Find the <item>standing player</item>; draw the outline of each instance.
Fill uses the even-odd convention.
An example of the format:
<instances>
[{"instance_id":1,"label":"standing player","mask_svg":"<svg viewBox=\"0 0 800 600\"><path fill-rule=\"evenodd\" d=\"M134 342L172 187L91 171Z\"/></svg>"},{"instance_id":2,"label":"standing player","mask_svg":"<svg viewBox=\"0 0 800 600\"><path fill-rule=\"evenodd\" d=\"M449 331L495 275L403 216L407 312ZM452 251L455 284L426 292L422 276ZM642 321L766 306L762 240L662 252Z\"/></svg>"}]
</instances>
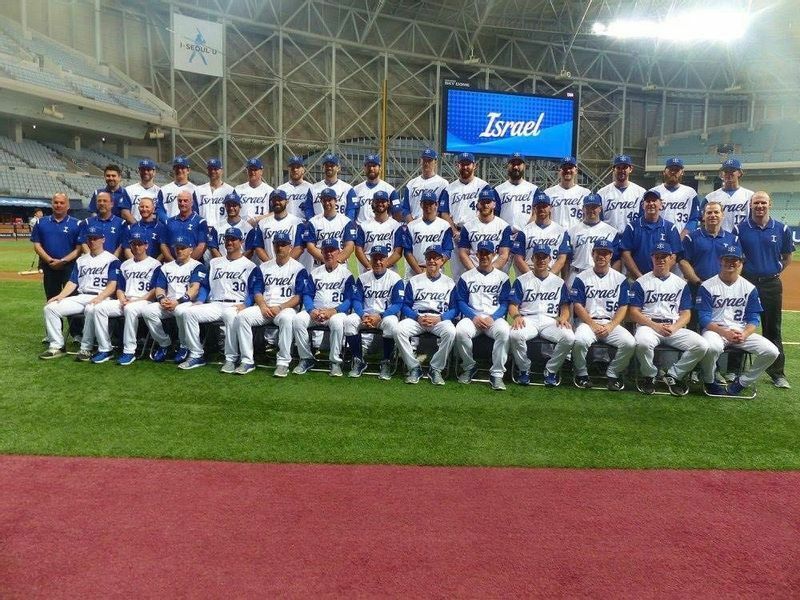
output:
<instances>
[{"instance_id":1,"label":"standing player","mask_svg":"<svg viewBox=\"0 0 800 600\"><path fill-rule=\"evenodd\" d=\"M508 353L510 330L509 323L505 320L510 298L510 285L508 275L493 266L495 255L495 246L490 240L478 243L478 266L463 274L457 285L458 308L463 317L456 326L456 349L461 359L463 369L457 380L463 384L470 384L477 369L473 355L473 338L482 333L493 339L492 364L490 372L490 382L493 390L501 391L506 389L503 379Z\"/></svg>"},{"instance_id":2,"label":"standing player","mask_svg":"<svg viewBox=\"0 0 800 600\"><path fill-rule=\"evenodd\" d=\"M440 246L443 263L449 259L453 250L453 234L449 223L437 216L438 210L438 196L434 189L424 189L419 195L419 202L422 208L422 216L413 220L404 229L404 252L406 261L405 280L409 281L412 276L426 272L426 250L432 246Z\"/></svg>"},{"instance_id":3,"label":"standing player","mask_svg":"<svg viewBox=\"0 0 800 600\"><path fill-rule=\"evenodd\" d=\"M399 212L399 196L395 188L381 178L381 158L376 154L369 154L364 161L364 169L365 181L355 186L353 201L356 211L355 223L362 225L373 218L372 201L376 193L385 192L393 212Z\"/></svg>"},{"instance_id":4,"label":"standing player","mask_svg":"<svg viewBox=\"0 0 800 600\"><path fill-rule=\"evenodd\" d=\"M192 211L194 202L192 193L187 188L178 192L176 203L179 211L177 215L167 221L165 238L161 245L161 252L165 261L173 260L171 246L175 246L175 240L179 237L189 240L193 259L201 261L206 249L208 236L208 224L197 213Z\"/></svg>"},{"instance_id":5,"label":"standing player","mask_svg":"<svg viewBox=\"0 0 800 600\"><path fill-rule=\"evenodd\" d=\"M636 356L643 379L640 389L647 395L655 392L654 380L659 371L654 363L655 348L661 344L680 350L682 354L678 360L668 368L662 379L674 396L684 396L689 390L684 378L700 362L709 346L699 334L686 328L690 320L693 298L691 290L686 281L670 272L672 261L672 249L667 243L661 242L655 245L651 252L653 269L635 281L631 289L629 304L629 313L632 320L637 324L635 336L636 346Z\"/></svg>"},{"instance_id":6,"label":"standing player","mask_svg":"<svg viewBox=\"0 0 800 600\"><path fill-rule=\"evenodd\" d=\"M371 205L370 212L373 218L358 224L355 242L355 253L359 263L360 272L363 273L372 268L369 256L374 245L387 246L392 250L382 263L387 268L391 268L393 272L397 271L396 263L403 258L403 232L401 228L401 224L390 216L390 198L386 191L380 190L375 192Z\"/></svg>"},{"instance_id":7,"label":"standing player","mask_svg":"<svg viewBox=\"0 0 800 600\"><path fill-rule=\"evenodd\" d=\"M127 194L125 188L121 187L122 179L122 174L121 169L118 165L110 164L104 168L104 178L107 185L103 188L98 188L93 194L90 200L89 207L89 212L93 213L97 213L97 208L96 204L97 196L101 193L108 193L111 199L111 214L121 218L126 222L133 223L135 220L130 211L131 205L131 201Z\"/></svg>"},{"instance_id":8,"label":"standing player","mask_svg":"<svg viewBox=\"0 0 800 600\"><path fill-rule=\"evenodd\" d=\"M304 179L305 173L304 159L300 156L291 156L288 161L288 170L289 180L281 185L277 189L285 193L288 204L288 212L304 221L306 218L303 210L303 206L313 185Z\"/></svg>"},{"instance_id":9,"label":"standing player","mask_svg":"<svg viewBox=\"0 0 800 600\"><path fill-rule=\"evenodd\" d=\"M686 235L682 240L683 256L680 262L680 267L686 280L692 285L695 292L702 282L718 274L720 266L720 259L730 246L739 246L738 238L730 232L722 230L723 210L721 203L717 200L710 200L705 203L703 210L703 223L700 228Z\"/></svg>"},{"instance_id":10,"label":"standing player","mask_svg":"<svg viewBox=\"0 0 800 600\"><path fill-rule=\"evenodd\" d=\"M44 317L47 334L48 349L38 357L45 360L63 356L64 338L62 330L62 317L81 314L85 316L79 352L76 356L76 361L85 362L91 360L94 341L94 311L99 304L114 294L116 289L118 272L120 264L118 258L103 248L104 231L96 227L89 227L86 232L88 253L81 255L76 261L69 280L59 293L48 299L44 307Z\"/></svg>"},{"instance_id":11,"label":"standing player","mask_svg":"<svg viewBox=\"0 0 800 600\"><path fill-rule=\"evenodd\" d=\"M651 252L656 243L665 242L669 244L674 254L678 254L680 260L682 251L680 234L676 226L661 216L661 195L657 190L648 190L643 196L643 215L635 219L628 224L620 240L620 245L622 262L631 278L637 279L652 269Z\"/></svg>"},{"instance_id":12,"label":"standing player","mask_svg":"<svg viewBox=\"0 0 800 600\"><path fill-rule=\"evenodd\" d=\"M257 276L254 280L252 290L253 304L239 312L235 319L234 326L239 346L240 362L234 373L244 375L255 370L253 343L253 327L273 323L278 329L278 348L276 368L272 376L282 378L288 376L291 359L291 347L293 336L293 321L299 304L308 284L308 273L299 262L292 258L292 239L286 232L278 231L271 238L272 254L273 258L260 264L254 272Z\"/></svg>"},{"instance_id":13,"label":"standing player","mask_svg":"<svg viewBox=\"0 0 800 600\"><path fill-rule=\"evenodd\" d=\"M439 199L439 210L441 217L450 223L454 232L454 238L459 233L465 222L476 215L479 192L488 187L494 194L494 191L487 182L475 175L475 158L473 154L465 152L458 155L457 159L459 172L459 178L447 185L441 193Z\"/></svg>"},{"instance_id":14,"label":"standing player","mask_svg":"<svg viewBox=\"0 0 800 600\"><path fill-rule=\"evenodd\" d=\"M512 328L510 334L510 350L519 371L518 384L529 385L531 362L527 352L527 341L537 337L556 343L554 353L545 365L544 382L547 387L554 387L560 383L559 372L573 346L575 338L570 321L570 298L564 280L550 272L549 267L551 252L549 246L537 245L533 249L534 269L518 276L512 287L509 314L512 320Z\"/></svg>"},{"instance_id":15,"label":"standing player","mask_svg":"<svg viewBox=\"0 0 800 600\"><path fill-rule=\"evenodd\" d=\"M562 273L572 252L569 235L562 226L552 221L551 216L551 200L545 193L540 190L534 194L533 203L534 218L516 235L513 246L515 273L521 274L529 271L534 266L533 255L533 248L537 245L543 245L551 248L550 271L557 275Z\"/></svg>"},{"instance_id":16,"label":"standing player","mask_svg":"<svg viewBox=\"0 0 800 600\"><path fill-rule=\"evenodd\" d=\"M322 191L333 190L336 195L336 211L350 220L356 220L357 210L354 202L355 192L351 186L338 178L340 169L338 156L328 153L323 158L324 179L312 185L303 204L302 209L306 220L310 221L314 216L318 216L323 213Z\"/></svg>"},{"instance_id":17,"label":"standing player","mask_svg":"<svg viewBox=\"0 0 800 600\"><path fill-rule=\"evenodd\" d=\"M252 227L256 227L259 221L267 216L270 211L269 201L273 188L263 180L263 162L258 158L249 158L245 166L248 178L246 182L235 187L235 192L241 200L241 215Z\"/></svg>"},{"instance_id":18,"label":"standing player","mask_svg":"<svg viewBox=\"0 0 800 600\"><path fill-rule=\"evenodd\" d=\"M188 159L184 156L178 156L173 159L172 167L173 173L173 181L161 187L158 192L156 203L156 213L158 220L166 224L169 218L177 215L179 211L177 200L178 194L182 191L188 191L192 202L191 210L196 212L197 208L196 198L194 196L196 187L188 178L190 170L190 164Z\"/></svg>"},{"instance_id":19,"label":"standing player","mask_svg":"<svg viewBox=\"0 0 800 600\"><path fill-rule=\"evenodd\" d=\"M307 373L315 364L312 351L308 329L311 325L327 327L330 333L329 344L330 375L336 377L343 376L341 354L346 324L346 318L351 306L354 283L354 279L347 266L340 262L340 251L338 239L327 238L322 241L323 264L312 271L303 296L303 310L294 317L293 324L294 337L300 360L293 372L299 375Z\"/></svg>"},{"instance_id":20,"label":"standing player","mask_svg":"<svg viewBox=\"0 0 800 600\"><path fill-rule=\"evenodd\" d=\"M324 240L331 239L337 241L337 246L342 250L337 253L337 259L345 264L354 250L354 244L357 233L357 225L337 210L337 195L334 189L327 188L322 190L320 194L322 201L323 213L311 218L304 229L303 238L307 252L320 266L324 261L322 246Z\"/></svg>"},{"instance_id":21,"label":"standing player","mask_svg":"<svg viewBox=\"0 0 800 600\"><path fill-rule=\"evenodd\" d=\"M224 346L225 362L219 371L230 375L235 372L239 356L237 333L233 326L234 320L239 312L244 308L248 295L252 295L256 282L260 277L260 272L255 271L255 264L243 255L243 238L241 230L235 227L229 227L224 233L225 256L213 258L210 262L206 284L208 291L208 299L207 303L191 305L185 312L182 319L185 339L189 352L187 360L177 365L184 370L205 366L204 352L200 337L200 324L222 320L224 330Z\"/></svg>"},{"instance_id":22,"label":"standing player","mask_svg":"<svg viewBox=\"0 0 800 600\"><path fill-rule=\"evenodd\" d=\"M598 340L615 347L616 353L606 372L608 391L620 391L624 389L623 374L634 354L635 344L634 338L622 325L628 310L629 291L626 277L616 270L611 269L613 246L608 240L602 239L597 241L593 250L594 268L586 270L576 276L570 291L575 316L579 324L575 331L575 341L572 353L576 387L587 389L592 386L588 373L587 358L589 347Z\"/></svg>"},{"instance_id":23,"label":"standing player","mask_svg":"<svg viewBox=\"0 0 800 600\"><path fill-rule=\"evenodd\" d=\"M61 292L71 276L73 263L81 253L81 249L78 239L80 223L77 219L68 215L69 205L69 200L66 194L60 192L53 195L51 201L52 215L41 217L32 230L30 240L33 244L34 250L39 257L39 268L43 274L43 286L46 300L52 298Z\"/></svg>"},{"instance_id":24,"label":"standing player","mask_svg":"<svg viewBox=\"0 0 800 600\"><path fill-rule=\"evenodd\" d=\"M544 191L551 201L552 219L567 231L582 220L581 199L592 192L588 189L577 184L578 171L577 160L573 157L564 157L561 162L559 173L559 182Z\"/></svg>"},{"instance_id":25,"label":"standing player","mask_svg":"<svg viewBox=\"0 0 800 600\"><path fill-rule=\"evenodd\" d=\"M740 276L742 265L742 252L733 246L722 256L720 273L702 283L696 304L699 324L709 348L702 361L702 373L707 393L714 395L730 394L736 396L752 384L779 358L780 349L765 337L755 332L759 324L759 315L763 310L756 286ZM749 368L739 376L725 389L715 382L715 372L717 360L724 350L729 347L739 348L751 354L752 362Z\"/></svg>"},{"instance_id":26,"label":"standing player","mask_svg":"<svg viewBox=\"0 0 800 600\"><path fill-rule=\"evenodd\" d=\"M732 232L734 228L749 217L750 209L750 201L754 192L740 186L740 179L743 175L741 162L735 158L729 158L722 163L720 176L722 180L722 187L710 193L706 197L707 202L715 200L721 203L723 210L722 230Z\"/></svg>"},{"instance_id":27,"label":"standing player","mask_svg":"<svg viewBox=\"0 0 800 600\"><path fill-rule=\"evenodd\" d=\"M612 259L612 268L619 270L618 246L620 235L616 228L600 220L600 215L602 200L599 194L589 194L583 198L582 221L570 229L568 233L572 251L569 276L566 283L570 288L576 274L593 266L592 253L595 242L601 239L605 239L611 242L615 250Z\"/></svg>"},{"instance_id":28,"label":"standing player","mask_svg":"<svg viewBox=\"0 0 800 600\"><path fill-rule=\"evenodd\" d=\"M199 186L195 190L195 196L197 203L197 211L201 218L205 220L209 227L213 227L218 230L225 230L225 215L224 200L230 194L235 192L233 187L222 181L223 167L221 160L217 158L211 158L206 163L209 182Z\"/></svg>"},{"instance_id":29,"label":"standing player","mask_svg":"<svg viewBox=\"0 0 800 600\"><path fill-rule=\"evenodd\" d=\"M88 253L89 249L86 239L86 233L89 228L96 228L102 231L104 235L104 249L119 257L121 253L121 245L123 240L126 223L122 218L112 214L112 194L103 190L96 194L95 203L96 214L89 217L82 223L78 236L78 240L82 247L84 253Z\"/></svg>"},{"instance_id":30,"label":"standing player","mask_svg":"<svg viewBox=\"0 0 800 600\"><path fill-rule=\"evenodd\" d=\"M496 201L496 192L491 189L483 189L479 194L477 215L465 221L459 236L458 247L458 261L454 261L451 266L454 280L458 281L462 274L478 265L477 251L480 243L488 241L492 243L495 255L492 266L507 273L510 264L509 260L512 242L511 237L511 226L495 214Z\"/></svg>"},{"instance_id":31,"label":"standing player","mask_svg":"<svg viewBox=\"0 0 800 600\"><path fill-rule=\"evenodd\" d=\"M525 165L524 157L519 153L515 153L508 158L507 165L508 180L494 188L498 196L499 217L505 221L512 227L513 233L521 231L533 216L533 198L538 189L536 185L524 179Z\"/></svg>"},{"instance_id":32,"label":"standing player","mask_svg":"<svg viewBox=\"0 0 800 600\"><path fill-rule=\"evenodd\" d=\"M123 366L131 365L136 359L137 334L139 318L155 297L155 292L152 288L153 274L160 264L155 258L147 255L149 232L135 225L129 232L129 246L133 257L123 262L119 270L115 299L110 298L98 305L94 312L94 327L98 345L98 352L92 356L92 363L102 363L112 358L112 347L109 323L109 317L124 317L123 344L123 351L117 362Z\"/></svg>"},{"instance_id":33,"label":"standing player","mask_svg":"<svg viewBox=\"0 0 800 600\"><path fill-rule=\"evenodd\" d=\"M784 367L785 359L782 341L782 297L783 287L780 275L791 262L794 249L791 231L786 225L770 218L771 198L765 191L758 191L751 197L751 216L735 227L733 233L738 236L746 262L744 266L744 277L755 286L764 309L761 323L763 336L778 348L779 356L771 365L767 371L775 387L789 389L790 385L785 375Z\"/></svg>"},{"instance_id":34,"label":"standing player","mask_svg":"<svg viewBox=\"0 0 800 600\"><path fill-rule=\"evenodd\" d=\"M421 202L423 192L428 191L433 192L438 203L440 194L448 185L447 180L437 174L437 165L438 155L436 151L431 148L425 148L420 155L420 175L407 182L403 188L400 204L401 213L406 222L421 218L423 213ZM397 212L393 211L397 217Z\"/></svg>"},{"instance_id":35,"label":"standing player","mask_svg":"<svg viewBox=\"0 0 800 600\"><path fill-rule=\"evenodd\" d=\"M620 235L623 233L628 223L639 214L642 199L645 189L629 180L633 171L633 163L630 156L622 154L615 157L613 161L613 181L596 192L602 198L602 219L617 230Z\"/></svg>"},{"instance_id":36,"label":"standing player","mask_svg":"<svg viewBox=\"0 0 800 600\"><path fill-rule=\"evenodd\" d=\"M155 201L160 190L159 186L155 184L155 162L149 159L143 159L138 163L139 182L130 185L124 188L130 202L130 206L123 209L121 216L129 223L133 223L142 219L139 208L140 199L146 197ZM127 217L126 211L131 215L132 220Z\"/></svg>"},{"instance_id":37,"label":"standing player","mask_svg":"<svg viewBox=\"0 0 800 600\"><path fill-rule=\"evenodd\" d=\"M684 175L684 165L682 159L674 157L667 160L662 175L663 183L651 190L658 192L661 200L664 219L673 223L676 227L682 238L690 232L698 228L699 222L699 200L696 190L681 183Z\"/></svg>"},{"instance_id":38,"label":"standing player","mask_svg":"<svg viewBox=\"0 0 800 600\"><path fill-rule=\"evenodd\" d=\"M288 208L289 204L286 192L279 188L270 194L270 215L259 221L255 234L255 254L262 263L274 259L273 246L275 236L279 234L285 234L291 243L290 253L292 259L298 260L303 253L304 244L303 239L304 224L302 219L294 214L290 214Z\"/></svg>"}]
</instances>

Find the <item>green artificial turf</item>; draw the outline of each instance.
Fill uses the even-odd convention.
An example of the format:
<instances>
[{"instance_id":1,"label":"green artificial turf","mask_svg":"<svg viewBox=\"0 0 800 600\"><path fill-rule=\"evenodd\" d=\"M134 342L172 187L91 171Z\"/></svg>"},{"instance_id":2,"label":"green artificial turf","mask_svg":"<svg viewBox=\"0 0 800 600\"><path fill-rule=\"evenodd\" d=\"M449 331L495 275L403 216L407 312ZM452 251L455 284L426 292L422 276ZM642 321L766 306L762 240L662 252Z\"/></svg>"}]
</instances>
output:
<instances>
[{"instance_id":1,"label":"green artificial turf","mask_svg":"<svg viewBox=\"0 0 800 600\"><path fill-rule=\"evenodd\" d=\"M334 379L321 372L275 381L264 368L246 377L219 374L213 366L182 373L171 364L156 365L145 360L123 369L112 362L100 365L74 363L69 357L45 362L35 358L43 349L40 283L3 281L0 285L0 319L4 325L0 348L4 361L0 384L0 453L58 455L193 458L246 461L652 468L656 467L800 469L800 408L793 391L779 391L762 381L755 401L710 399L696 394L678 399L666 396L646 397L634 392L580 391L566 385L550 391L540 387L521 388L510 383L507 393L492 392L486 384L431 386L426 380L415 386L405 385L398 374L393 381ZM787 372L791 381L800 386L797 346L787 347ZM786 318L797 328L800 316L792 314Z\"/></svg>"}]
</instances>

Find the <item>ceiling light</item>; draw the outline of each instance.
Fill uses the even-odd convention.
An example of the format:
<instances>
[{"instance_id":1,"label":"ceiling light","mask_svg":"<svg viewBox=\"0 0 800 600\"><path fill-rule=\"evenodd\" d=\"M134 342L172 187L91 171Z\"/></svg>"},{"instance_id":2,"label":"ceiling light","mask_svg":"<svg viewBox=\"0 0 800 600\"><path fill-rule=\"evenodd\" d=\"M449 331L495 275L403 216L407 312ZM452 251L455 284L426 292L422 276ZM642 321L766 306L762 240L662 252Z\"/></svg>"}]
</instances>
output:
<instances>
[{"instance_id":1,"label":"ceiling light","mask_svg":"<svg viewBox=\"0 0 800 600\"><path fill-rule=\"evenodd\" d=\"M661 20L643 19L619 19L606 24L598 22L593 25L592 31L595 35L611 37L619 39L654 39L662 41L681 42L711 41L724 43L737 40L744 36L751 20L750 16L747 12L734 10L696 10L681 14L675 13Z\"/></svg>"}]
</instances>

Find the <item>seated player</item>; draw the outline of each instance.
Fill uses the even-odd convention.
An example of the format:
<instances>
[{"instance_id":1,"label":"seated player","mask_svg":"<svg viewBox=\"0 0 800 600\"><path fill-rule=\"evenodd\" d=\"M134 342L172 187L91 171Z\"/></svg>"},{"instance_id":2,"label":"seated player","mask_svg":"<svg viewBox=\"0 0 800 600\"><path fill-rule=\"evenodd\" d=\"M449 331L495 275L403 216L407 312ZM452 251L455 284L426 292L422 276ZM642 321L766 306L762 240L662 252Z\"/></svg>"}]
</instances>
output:
<instances>
[{"instance_id":1,"label":"seated player","mask_svg":"<svg viewBox=\"0 0 800 600\"><path fill-rule=\"evenodd\" d=\"M104 231L93 224L85 228L85 239L89 252L80 256L76 261L69 280L58 294L48 299L44 307L44 318L47 335L48 349L38 357L47 360L65 355L61 317L84 314L84 323L80 348L75 360L81 362L91 361L94 339L94 311L99 304L114 294L117 286L117 280L120 263L116 256L104 249Z\"/></svg>"},{"instance_id":2,"label":"seated player","mask_svg":"<svg viewBox=\"0 0 800 600\"><path fill-rule=\"evenodd\" d=\"M385 380L391 379L391 360L395 345L394 337L403 300L404 288L401 278L396 272L387 269L392 249L387 245L373 245L370 251L370 270L360 275L356 281L353 296L352 307L353 313L347 317L346 337L348 345L354 358L349 376L356 378L362 375L367 366L363 358L363 344L359 328L380 328L382 332L382 348L383 356L380 366L379 378Z\"/></svg>"},{"instance_id":3,"label":"seated player","mask_svg":"<svg viewBox=\"0 0 800 600\"><path fill-rule=\"evenodd\" d=\"M653 270L634 281L632 285L629 304L629 316L637 325L635 336L637 358L643 381L640 387L643 393L652 394L655 390L654 380L659 371L654 364L655 349L660 343L682 351L680 358L668 368L662 379L673 395L682 396L688 392L688 386L684 379L705 355L708 345L700 335L686 328L691 318L692 292L686 281L669 271L674 261L670 244L659 242L651 250Z\"/></svg>"},{"instance_id":4,"label":"seated player","mask_svg":"<svg viewBox=\"0 0 800 600\"><path fill-rule=\"evenodd\" d=\"M619 271L611 269L611 262L614 249L613 244L606 239L602 239L595 242L592 254L594 267L577 274L570 292L576 321L580 321L575 331L575 341L572 354L576 386L586 389L592 386L588 373L587 358L589 347L597 341L602 341L616 348L616 353L606 372L608 391L620 391L624 389L623 373L629 364L635 350L635 339L622 325L627 312L629 290L627 280Z\"/></svg>"},{"instance_id":5,"label":"seated player","mask_svg":"<svg viewBox=\"0 0 800 600\"><path fill-rule=\"evenodd\" d=\"M112 358L112 347L109 326L109 317L124 317L123 344L123 351L118 360L119 365L127 366L135 362L139 318L155 297L155 292L152 288L153 273L162 265L156 259L148 255L148 243L151 238L151 231L134 224L128 232L127 241L132 257L122 263L119 273L115 299L109 299L99 304L94 312L95 332L98 344L98 351L92 358L92 363L102 363Z\"/></svg>"},{"instance_id":6,"label":"seated player","mask_svg":"<svg viewBox=\"0 0 800 600\"><path fill-rule=\"evenodd\" d=\"M463 364L463 370L458 379L460 383L469 384L474 376L476 369L473 353L473 338L482 333L494 340L490 381L492 389L499 391L506 389L503 379L508 353L510 327L505 318L508 310L510 287L508 274L493 266L495 258L495 246L490 240L477 243L477 252L478 266L465 272L461 277L457 286L458 307L463 317L456 326L456 348Z\"/></svg>"},{"instance_id":7,"label":"seated player","mask_svg":"<svg viewBox=\"0 0 800 600\"><path fill-rule=\"evenodd\" d=\"M529 385L531 361L527 353L527 341L538 336L556 344L554 354L545 365L544 382L547 387L557 386L559 382L558 374L573 345L575 338L570 321L570 303L569 294L564 281L549 271L549 264L552 254L551 247L544 245L536 245L533 249L534 269L519 276L513 284L508 315L512 318L512 328L510 334L510 350L519 371L518 384Z\"/></svg>"},{"instance_id":8,"label":"seated player","mask_svg":"<svg viewBox=\"0 0 800 600\"><path fill-rule=\"evenodd\" d=\"M261 275L255 279L252 290L253 304L237 314L234 326L239 345L240 363L234 373L244 375L255 370L252 327L273 323L278 329L278 350L276 366L273 376L281 378L288 376L291 359L291 347L293 336L293 322L297 308L308 284L308 274L301 264L291 256L294 249L290 235L284 231L271 233L272 248L271 253L274 258L259 265L256 272Z\"/></svg>"},{"instance_id":9,"label":"seated player","mask_svg":"<svg viewBox=\"0 0 800 600\"><path fill-rule=\"evenodd\" d=\"M738 395L757 380L778 357L780 351L774 344L755 331L759 324L759 315L763 311L757 290L754 285L741 276L743 260L741 250L735 246L731 246L722 256L720 273L702 283L696 302L699 324L709 348L701 362L703 380L708 394L715 395ZM752 365L725 388L715 382L715 372L717 359L726 349L733 347L749 352L752 356Z\"/></svg>"},{"instance_id":10,"label":"seated player","mask_svg":"<svg viewBox=\"0 0 800 600\"><path fill-rule=\"evenodd\" d=\"M303 298L303 310L294 317L293 330L300 361L293 372L298 375L306 374L315 364L311 347L308 328L312 325L327 327L330 333L329 359L331 364L330 375L336 377L343 376L341 353L347 314L351 307L354 279L346 264L340 263L341 250L339 242L331 237L321 240L321 248L323 263L312 271ZM324 198L323 205L328 200Z\"/></svg>"}]
</instances>

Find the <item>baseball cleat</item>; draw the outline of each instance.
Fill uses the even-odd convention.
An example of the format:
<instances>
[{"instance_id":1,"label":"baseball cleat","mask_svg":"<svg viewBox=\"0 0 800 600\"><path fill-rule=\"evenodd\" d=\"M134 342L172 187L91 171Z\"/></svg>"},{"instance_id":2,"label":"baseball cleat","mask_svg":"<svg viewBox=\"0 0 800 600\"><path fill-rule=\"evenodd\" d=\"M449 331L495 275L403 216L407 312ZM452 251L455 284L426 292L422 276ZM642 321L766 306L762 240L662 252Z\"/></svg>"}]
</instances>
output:
<instances>
[{"instance_id":1,"label":"baseball cleat","mask_svg":"<svg viewBox=\"0 0 800 600\"><path fill-rule=\"evenodd\" d=\"M339 377L343 376L343 372L340 364L338 363L332 363L330 367L330 376L333 377Z\"/></svg>"},{"instance_id":2,"label":"baseball cleat","mask_svg":"<svg viewBox=\"0 0 800 600\"><path fill-rule=\"evenodd\" d=\"M118 364L122 366L127 366L135 362L136 358L135 354L123 353L117 360Z\"/></svg>"},{"instance_id":3,"label":"baseball cleat","mask_svg":"<svg viewBox=\"0 0 800 600\"><path fill-rule=\"evenodd\" d=\"M75 356L75 362L87 362L91 361L92 357L91 351L86 350L80 350Z\"/></svg>"},{"instance_id":4,"label":"baseball cleat","mask_svg":"<svg viewBox=\"0 0 800 600\"><path fill-rule=\"evenodd\" d=\"M791 386L786 377L780 376L773 379L773 383L774 387L782 389L791 389Z\"/></svg>"},{"instance_id":5,"label":"baseball cleat","mask_svg":"<svg viewBox=\"0 0 800 600\"><path fill-rule=\"evenodd\" d=\"M560 383L560 379L558 373L552 373L546 370L544 373L544 385L547 387L557 387Z\"/></svg>"},{"instance_id":6,"label":"baseball cleat","mask_svg":"<svg viewBox=\"0 0 800 600\"><path fill-rule=\"evenodd\" d=\"M43 360L47 360L60 357L66 354L63 349L57 348L50 348L44 352L39 355L39 358Z\"/></svg>"},{"instance_id":7,"label":"baseball cleat","mask_svg":"<svg viewBox=\"0 0 800 600\"><path fill-rule=\"evenodd\" d=\"M289 369L288 365L278 365L275 369L273 373L273 377L279 378L283 378L287 377L289 373Z\"/></svg>"},{"instance_id":8,"label":"baseball cleat","mask_svg":"<svg viewBox=\"0 0 800 600\"><path fill-rule=\"evenodd\" d=\"M256 368L254 364L250 363L241 363L234 371L235 374L241 375L245 375L255 370Z\"/></svg>"},{"instance_id":9,"label":"baseball cleat","mask_svg":"<svg viewBox=\"0 0 800 600\"><path fill-rule=\"evenodd\" d=\"M315 359L301 359L299 364L294 368L293 373L298 375L302 375L307 373L310 369L314 367L315 363Z\"/></svg>"},{"instance_id":10,"label":"baseball cleat","mask_svg":"<svg viewBox=\"0 0 800 600\"><path fill-rule=\"evenodd\" d=\"M727 396L727 391L726 387L718 383L714 382L704 384L704 390L707 395L716 396Z\"/></svg>"},{"instance_id":11,"label":"baseball cleat","mask_svg":"<svg viewBox=\"0 0 800 600\"><path fill-rule=\"evenodd\" d=\"M153 362L160 363L164 362L166 358L168 351L168 347L159 347L152 350L150 354L150 358Z\"/></svg>"},{"instance_id":12,"label":"baseball cleat","mask_svg":"<svg viewBox=\"0 0 800 600\"><path fill-rule=\"evenodd\" d=\"M490 376L490 384L493 390L498 391L505 391L506 389L502 376Z\"/></svg>"},{"instance_id":13,"label":"baseball cleat","mask_svg":"<svg viewBox=\"0 0 800 600\"><path fill-rule=\"evenodd\" d=\"M474 376L477 371L477 367L474 366L470 368L463 371L458 377L458 382L462 384L470 384Z\"/></svg>"},{"instance_id":14,"label":"baseball cleat","mask_svg":"<svg viewBox=\"0 0 800 600\"><path fill-rule=\"evenodd\" d=\"M741 383L738 377L733 380L734 381L727 386L727 395L732 396L736 396L740 395L745 388Z\"/></svg>"},{"instance_id":15,"label":"baseball cleat","mask_svg":"<svg viewBox=\"0 0 800 600\"><path fill-rule=\"evenodd\" d=\"M609 377L607 383L607 390L617 392L615 391L620 391L624 390L624 381L620 378Z\"/></svg>"},{"instance_id":16,"label":"baseball cleat","mask_svg":"<svg viewBox=\"0 0 800 600\"><path fill-rule=\"evenodd\" d=\"M220 373L227 374L233 374L236 370L236 366L234 362L230 361L225 361L220 369Z\"/></svg>"},{"instance_id":17,"label":"baseball cleat","mask_svg":"<svg viewBox=\"0 0 800 600\"><path fill-rule=\"evenodd\" d=\"M99 351L93 355L92 354L91 361L92 363L97 364L103 363L108 361L113 358L113 352L103 352Z\"/></svg>"},{"instance_id":18,"label":"baseball cleat","mask_svg":"<svg viewBox=\"0 0 800 600\"><path fill-rule=\"evenodd\" d=\"M405 379L405 383L410 384L415 384L419 383L419 382L422 377L422 371L420 367L413 367L407 374Z\"/></svg>"},{"instance_id":19,"label":"baseball cleat","mask_svg":"<svg viewBox=\"0 0 800 600\"><path fill-rule=\"evenodd\" d=\"M362 359L355 357L353 360L351 369L348 376L352 378L357 378L361 376L368 367L367 363Z\"/></svg>"},{"instance_id":20,"label":"baseball cleat","mask_svg":"<svg viewBox=\"0 0 800 600\"><path fill-rule=\"evenodd\" d=\"M579 388L584 389L591 389L592 385L590 378L587 376L575 376L574 381L574 385Z\"/></svg>"},{"instance_id":21,"label":"baseball cleat","mask_svg":"<svg viewBox=\"0 0 800 600\"><path fill-rule=\"evenodd\" d=\"M188 348L179 348L174 357L173 360L176 364L181 364L187 360L189 353Z\"/></svg>"},{"instance_id":22,"label":"baseball cleat","mask_svg":"<svg viewBox=\"0 0 800 600\"><path fill-rule=\"evenodd\" d=\"M434 369L429 369L428 377L433 385L445 385L445 381L442 375L441 371Z\"/></svg>"},{"instance_id":23,"label":"baseball cleat","mask_svg":"<svg viewBox=\"0 0 800 600\"><path fill-rule=\"evenodd\" d=\"M520 371L517 376L517 384L524 386L530 385L530 375L528 371Z\"/></svg>"},{"instance_id":24,"label":"baseball cleat","mask_svg":"<svg viewBox=\"0 0 800 600\"><path fill-rule=\"evenodd\" d=\"M204 358L201 357L197 358L191 358L191 357L186 360L178 365L178 369L187 370L205 366L206 362Z\"/></svg>"},{"instance_id":25,"label":"baseball cleat","mask_svg":"<svg viewBox=\"0 0 800 600\"><path fill-rule=\"evenodd\" d=\"M644 377L639 387L640 391L644 394L651 395L655 393L655 383L653 377Z\"/></svg>"},{"instance_id":26,"label":"baseball cleat","mask_svg":"<svg viewBox=\"0 0 800 600\"><path fill-rule=\"evenodd\" d=\"M673 376L667 374L662 377L663 384L666 384L671 394L675 396L685 396L688 392L688 387L685 382L677 379Z\"/></svg>"},{"instance_id":27,"label":"baseball cleat","mask_svg":"<svg viewBox=\"0 0 800 600\"><path fill-rule=\"evenodd\" d=\"M392 365L391 361L387 360L382 360L380 364L379 379L384 380L390 380L392 377Z\"/></svg>"}]
</instances>

